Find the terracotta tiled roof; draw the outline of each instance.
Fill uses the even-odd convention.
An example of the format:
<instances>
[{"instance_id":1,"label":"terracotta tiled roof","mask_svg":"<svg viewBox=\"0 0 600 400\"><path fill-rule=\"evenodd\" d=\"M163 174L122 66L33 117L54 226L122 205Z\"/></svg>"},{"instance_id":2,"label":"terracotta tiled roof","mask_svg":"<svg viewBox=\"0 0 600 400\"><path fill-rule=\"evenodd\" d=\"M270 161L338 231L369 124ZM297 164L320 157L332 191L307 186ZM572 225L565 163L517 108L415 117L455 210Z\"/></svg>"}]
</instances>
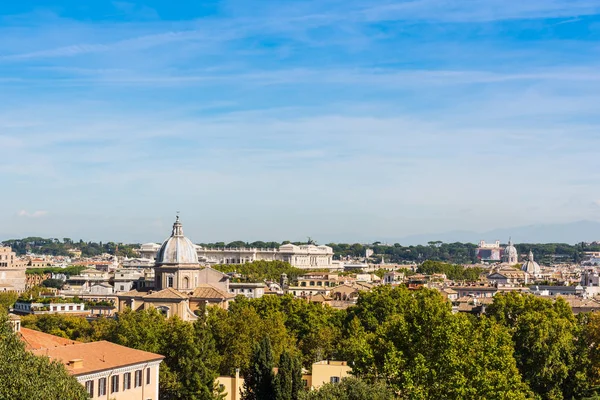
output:
<instances>
[{"instance_id":1,"label":"terracotta tiled roof","mask_svg":"<svg viewBox=\"0 0 600 400\"><path fill-rule=\"evenodd\" d=\"M329 301L333 300L332 299L321 294L317 294L311 297L310 296L310 301L313 302L323 303Z\"/></svg>"},{"instance_id":2,"label":"terracotta tiled roof","mask_svg":"<svg viewBox=\"0 0 600 400\"><path fill-rule=\"evenodd\" d=\"M188 296L172 288L167 288L156 292L154 292L143 297L145 300L148 299L186 299L189 297Z\"/></svg>"},{"instance_id":3,"label":"terracotta tiled roof","mask_svg":"<svg viewBox=\"0 0 600 400\"><path fill-rule=\"evenodd\" d=\"M31 351L35 354L45 356L59 361L64 364L71 375L80 375L132 365L141 364L152 361L162 360L164 357L157 354L129 348L105 341L88 343L79 343L57 347L43 348ZM69 362L73 360L83 360L82 365L76 368Z\"/></svg>"},{"instance_id":4,"label":"terracotta tiled roof","mask_svg":"<svg viewBox=\"0 0 600 400\"><path fill-rule=\"evenodd\" d=\"M20 330L21 338L25 343L27 350L37 350L42 348L46 348L63 347L68 345L72 345L78 343L74 341L60 337L48 334L38 331L26 328L21 328Z\"/></svg>"},{"instance_id":5,"label":"terracotta tiled roof","mask_svg":"<svg viewBox=\"0 0 600 400\"><path fill-rule=\"evenodd\" d=\"M205 299L218 299L222 300L231 299L235 297L235 295L228 293L213 286L209 284L200 284L193 292L191 295L192 298Z\"/></svg>"},{"instance_id":6,"label":"terracotta tiled roof","mask_svg":"<svg viewBox=\"0 0 600 400\"><path fill-rule=\"evenodd\" d=\"M118 293L118 297L134 297L143 296L147 294L147 292L140 292L134 289L134 290L129 291L120 293Z\"/></svg>"}]
</instances>

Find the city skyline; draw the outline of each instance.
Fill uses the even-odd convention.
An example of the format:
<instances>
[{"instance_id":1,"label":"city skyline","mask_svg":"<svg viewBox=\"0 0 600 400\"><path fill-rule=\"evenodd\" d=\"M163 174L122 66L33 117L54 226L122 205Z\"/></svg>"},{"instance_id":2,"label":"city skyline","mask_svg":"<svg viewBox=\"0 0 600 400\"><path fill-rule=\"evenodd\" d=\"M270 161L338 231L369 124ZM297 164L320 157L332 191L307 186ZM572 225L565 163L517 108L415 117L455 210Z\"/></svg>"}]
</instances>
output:
<instances>
[{"instance_id":1,"label":"city skyline","mask_svg":"<svg viewBox=\"0 0 600 400\"><path fill-rule=\"evenodd\" d=\"M4 195L0 215L0 236L5 239L32 235L141 242L165 238L177 210L181 210L187 236L198 242L213 240L301 240L308 234L322 242L337 238L399 238L436 232L463 231L486 232L504 228L600 220L599 123L600 75L595 55L600 37L600 4L596 1L483 2L420 0L410 2L320 1L252 4L240 1L210 2L178 9L163 1L81 3L65 0L49 5L44 1L0 5L0 102L0 175L10 195Z\"/></svg>"}]
</instances>

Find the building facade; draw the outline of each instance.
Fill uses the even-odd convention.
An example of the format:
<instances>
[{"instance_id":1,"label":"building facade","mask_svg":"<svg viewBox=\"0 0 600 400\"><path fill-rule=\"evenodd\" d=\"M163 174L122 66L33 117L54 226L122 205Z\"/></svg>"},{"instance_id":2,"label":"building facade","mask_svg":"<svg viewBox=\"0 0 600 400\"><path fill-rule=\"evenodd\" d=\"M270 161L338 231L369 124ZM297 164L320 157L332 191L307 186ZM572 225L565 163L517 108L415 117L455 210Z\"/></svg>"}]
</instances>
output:
<instances>
[{"instance_id":1,"label":"building facade","mask_svg":"<svg viewBox=\"0 0 600 400\"><path fill-rule=\"evenodd\" d=\"M113 400L159 400L159 365L165 357L157 354L133 349L105 341L85 343L70 340L30 329L23 328L11 321L15 330L20 336L29 351L39 356L45 356L63 364L69 373L77 379L85 388L92 400L108 399Z\"/></svg>"},{"instance_id":2,"label":"building facade","mask_svg":"<svg viewBox=\"0 0 600 400\"><path fill-rule=\"evenodd\" d=\"M330 246L308 244L306 245L296 245L289 243L274 249L244 248L206 248L192 244L195 249L198 261L203 264L242 264L247 262L260 261L283 261L289 263L296 268L311 269L335 269L341 267L333 262L333 250ZM140 251L141 256L148 259L156 260L160 257L161 246L153 243L146 243L141 246Z\"/></svg>"},{"instance_id":3,"label":"building facade","mask_svg":"<svg viewBox=\"0 0 600 400\"><path fill-rule=\"evenodd\" d=\"M22 292L26 290L26 264L22 260L18 259L15 252L9 247L0 246L0 291L9 291Z\"/></svg>"}]
</instances>

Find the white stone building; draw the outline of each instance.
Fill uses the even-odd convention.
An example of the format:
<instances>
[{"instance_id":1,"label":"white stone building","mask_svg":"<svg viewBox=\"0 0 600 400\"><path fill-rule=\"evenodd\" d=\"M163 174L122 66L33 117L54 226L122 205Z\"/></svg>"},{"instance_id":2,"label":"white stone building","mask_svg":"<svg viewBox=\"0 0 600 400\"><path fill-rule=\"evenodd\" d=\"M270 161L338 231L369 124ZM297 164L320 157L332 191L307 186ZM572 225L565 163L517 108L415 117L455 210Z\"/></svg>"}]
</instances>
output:
<instances>
[{"instance_id":1,"label":"white stone building","mask_svg":"<svg viewBox=\"0 0 600 400\"><path fill-rule=\"evenodd\" d=\"M10 247L4 247L0 246L0 291L12 291L21 292L26 289L26 277L25 273L26 267L25 262L17 258L15 252L14 253Z\"/></svg>"},{"instance_id":2,"label":"white stone building","mask_svg":"<svg viewBox=\"0 0 600 400\"><path fill-rule=\"evenodd\" d=\"M303 245L285 244L276 249L242 248L206 248L195 245L198 262L205 264L242 264L247 262L260 261L282 261L287 262L296 268L311 269L335 269L340 267L333 263L333 250L330 246L309 244ZM140 253L144 258L156 260L158 252L162 246L152 243L142 244L140 249Z\"/></svg>"}]
</instances>

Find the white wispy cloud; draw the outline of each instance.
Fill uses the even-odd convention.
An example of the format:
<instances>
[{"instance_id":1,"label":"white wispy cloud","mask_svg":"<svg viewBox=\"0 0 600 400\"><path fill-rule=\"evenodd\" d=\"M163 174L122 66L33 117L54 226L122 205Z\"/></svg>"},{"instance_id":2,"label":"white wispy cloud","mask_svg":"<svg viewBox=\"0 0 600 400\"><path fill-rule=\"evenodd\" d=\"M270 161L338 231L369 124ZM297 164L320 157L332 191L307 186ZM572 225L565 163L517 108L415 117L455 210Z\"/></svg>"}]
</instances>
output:
<instances>
[{"instance_id":1,"label":"white wispy cloud","mask_svg":"<svg viewBox=\"0 0 600 400\"><path fill-rule=\"evenodd\" d=\"M25 210L22 210L18 211L17 215L21 217L33 218L37 218L45 216L49 213L48 212L44 210L39 210L31 212L29 212Z\"/></svg>"}]
</instances>

